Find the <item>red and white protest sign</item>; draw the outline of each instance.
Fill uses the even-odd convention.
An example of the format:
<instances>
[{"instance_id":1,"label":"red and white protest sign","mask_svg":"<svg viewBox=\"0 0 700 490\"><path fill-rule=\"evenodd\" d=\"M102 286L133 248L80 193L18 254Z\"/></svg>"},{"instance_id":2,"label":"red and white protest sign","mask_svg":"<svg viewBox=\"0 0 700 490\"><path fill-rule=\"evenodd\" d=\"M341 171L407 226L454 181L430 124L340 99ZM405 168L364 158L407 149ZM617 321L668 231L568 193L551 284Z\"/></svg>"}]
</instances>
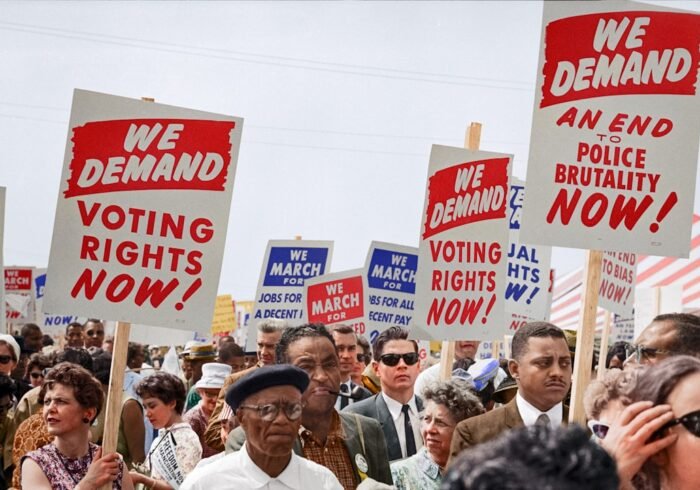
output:
<instances>
[{"instance_id":1,"label":"red and white protest sign","mask_svg":"<svg viewBox=\"0 0 700 490\"><path fill-rule=\"evenodd\" d=\"M90 92L75 90L60 189L43 306L46 311L56 314L68 313L150 325L194 330L206 327L212 315L217 292L243 119Z\"/></svg>"},{"instance_id":2,"label":"red and white protest sign","mask_svg":"<svg viewBox=\"0 0 700 490\"><path fill-rule=\"evenodd\" d=\"M6 318L15 322L35 322L35 292L33 279L34 277L34 267L5 267L4 272L5 306Z\"/></svg>"},{"instance_id":3,"label":"red and white protest sign","mask_svg":"<svg viewBox=\"0 0 700 490\"><path fill-rule=\"evenodd\" d=\"M601 274L601 283L599 291L599 306L624 318L633 318L634 297L637 261L636 254L621 252L605 252L602 259Z\"/></svg>"},{"instance_id":4,"label":"red and white protest sign","mask_svg":"<svg viewBox=\"0 0 700 490\"><path fill-rule=\"evenodd\" d=\"M544 2L542 38L527 179L528 185L538 190L525 195L521 236L522 242L592 249L687 257L689 252L700 126L700 99L697 88L700 35L700 15L632 2Z\"/></svg>"},{"instance_id":5,"label":"red and white protest sign","mask_svg":"<svg viewBox=\"0 0 700 490\"><path fill-rule=\"evenodd\" d=\"M416 280L415 308L411 328L416 338L427 338L433 340L482 340L498 338L506 332L504 309L508 239L508 182L512 156L502 154L433 145L430 158L425 203L421 221L421 232Z\"/></svg>"},{"instance_id":6,"label":"red and white protest sign","mask_svg":"<svg viewBox=\"0 0 700 490\"><path fill-rule=\"evenodd\" d=\"M365 335L366 331L364 295L365 284L364 269L355 269L342 272L323 275L306 279L304 285L304 302L306 306L306 315L309 322L320 322L327 325L336 324L345 324L355 328L356 333Z\"/></svg>"},{"instance_id":7,"label":"red and white protest sign","mask_svg":"<svg viewBox=\"0 0 700 490\"><path fill-rule=\"evenodd\" d=\"M4 187L0 187L0 270L4 270L4 258L3 254L4 246L4 223L5 201L6 190ZM6 330L6 310L5 297L4 280L0 282L0 331L5 332Z\"/></svg>"}]
</instances>

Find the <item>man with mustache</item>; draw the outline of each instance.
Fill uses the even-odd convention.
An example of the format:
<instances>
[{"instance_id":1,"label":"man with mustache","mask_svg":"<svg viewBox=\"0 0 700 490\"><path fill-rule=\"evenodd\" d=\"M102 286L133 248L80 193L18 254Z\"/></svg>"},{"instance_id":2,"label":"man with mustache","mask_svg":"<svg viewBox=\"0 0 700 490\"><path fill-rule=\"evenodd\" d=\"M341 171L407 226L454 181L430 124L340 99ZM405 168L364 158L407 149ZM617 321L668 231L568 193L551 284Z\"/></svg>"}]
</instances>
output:
<instances>
[{"instance_id":1,"label":"man with mustache","mask_svg":"<svg viewBox=\"0 0 700 490\"><path fill-rule=\"evenodd\" d=\"M337 352L333 338L323 324L315 323L285 329L276 349L277 362L290 364L303 370L308 374L310 382L302 397L303 409L299 434L294 446L294 452L326 467L334 473L345 489L354 489L362 481L368 478L391 485L392 480L388 462L386 444L379 424L374 420L355 414L337 412L334 407L338 395L341 377ZM238 428L229 435L227 450L239 450L243 444L244 432Z\"/></svg>"},{"instance_id":2,"label":"man with mustache","mask_svg":"<svg viewBox=\"0 0 700 490\"><path fill-rule=\"evenodd\" d=\"M572 369L571 357L563 330L548 322L533 322L523 325L515 334L512 341L512 358L509 362L509 369L518 386L518 392L514 399L504 406L482 415L465 420L458 424L453 435L451 447L451 461L464 449L494 438L509 429L522 426L543 425L555 427L566 423L568 414L563 402L571 385Z\"/></svg>"}]
</instances>

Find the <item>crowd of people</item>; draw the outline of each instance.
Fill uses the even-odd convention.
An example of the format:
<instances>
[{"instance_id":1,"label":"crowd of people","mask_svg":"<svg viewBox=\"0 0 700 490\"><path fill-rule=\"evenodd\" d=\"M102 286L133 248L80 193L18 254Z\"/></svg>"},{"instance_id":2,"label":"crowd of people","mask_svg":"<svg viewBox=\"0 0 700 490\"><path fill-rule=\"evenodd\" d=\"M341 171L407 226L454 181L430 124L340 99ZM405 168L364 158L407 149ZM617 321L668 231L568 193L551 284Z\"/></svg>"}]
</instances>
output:
<instances>
[{"instance_id":1,"label":"crowd of people","mask_svg":"<svg viewBox=\"0 0 700 490\"><path fill-rule=\"evenodd\" d=\"M438 489L658 489L687 490L700 488L700 364L700 316L682 313L657 316L633 343L616 343L597 357L608 369L588 386L584 402L588 426L567 425L575 341L549 322L528 322L513 335L510 359L477 359L478 341L457 341L449 379L440 379L440 365L420 358L417 343L403 327L392 327L379 334L371 346L348 325L292 324L270 319L257 324L257 352L246 352L229 336L220 337L215 344L191 342L180 351L129 343L123 387L116 453L103 453L104 407L110 381L112 339L105 337L104 323L96 319L70 324L58 346L34 324L25 324L16 335L0 334L0 439L3 443L1 488L94 490L109 485L116 489L353 489L357 488Z\"/></svg>"}]
</instances>

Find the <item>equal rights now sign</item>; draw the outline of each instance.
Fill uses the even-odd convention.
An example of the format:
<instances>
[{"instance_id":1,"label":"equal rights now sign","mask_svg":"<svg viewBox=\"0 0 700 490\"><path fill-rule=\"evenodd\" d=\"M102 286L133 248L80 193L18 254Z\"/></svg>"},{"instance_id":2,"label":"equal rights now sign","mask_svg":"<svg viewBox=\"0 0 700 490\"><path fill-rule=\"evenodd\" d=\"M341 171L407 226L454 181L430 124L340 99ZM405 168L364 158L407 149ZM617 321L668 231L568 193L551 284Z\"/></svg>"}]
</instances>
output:
<instances>
[{"instance_id":1,"label":"equal rights now sign","mask_svg":"<svg viewBox=\"0 0 700 490\"><path fill-rule=\"evenodd\" d=\"M640 3L620 2L544 2L543 27L528 168L527 183L538 191L525 195L521 238L523 242L601 250L687 257L689 252L700 126L700 98L698 94L698 64L700 60L700 15Z\"/></svg>"},{"instance_id":2,"label":"equal rights now sign","mask_svg":"<svg viewBox=\"0 0 700 490\"><path fill-rule=\"evenodd\" d=\"M195 330L211 318L218 286L243 119L90 92L75 90L53 235L43 309L53 313L69 313L157 326L165 326Z\"/></svg>"},{"instance_id":3,"label":"equal rights now sign","mask_svg":"<svg viewBox=\"0 0 700 490\"><path fill-rule=\"evenodd\" d=\"M345 324L353 327L358 334L366 334L365 311L365 286L364 269L356 269L319 276L305 281L304 296L307 317L309 322L319 322L327 325L338 324Z\"/></svg>"}]
</instances>

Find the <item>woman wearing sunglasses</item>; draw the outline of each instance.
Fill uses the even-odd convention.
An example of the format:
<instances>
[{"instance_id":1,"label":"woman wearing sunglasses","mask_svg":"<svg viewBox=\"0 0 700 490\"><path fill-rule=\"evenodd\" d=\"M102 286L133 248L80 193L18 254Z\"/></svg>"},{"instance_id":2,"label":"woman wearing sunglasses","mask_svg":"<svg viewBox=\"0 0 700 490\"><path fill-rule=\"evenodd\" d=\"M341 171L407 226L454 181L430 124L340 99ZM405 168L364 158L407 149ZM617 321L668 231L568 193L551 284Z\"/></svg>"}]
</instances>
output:
<instances>
[{"instance_id":1,"label":"woman wearing sunglasses","mask_svg":"<svg viewBox=\"0 0 700 490\"><path fill-rule=\"evenodd\" d=\"M31 355L25 371L25 381L29 383L33 387L38 387L42 385L44 378L44 371L52 366L50 359L46 356L40 353L35 353Z\"/></svg>"}]
</instances>

